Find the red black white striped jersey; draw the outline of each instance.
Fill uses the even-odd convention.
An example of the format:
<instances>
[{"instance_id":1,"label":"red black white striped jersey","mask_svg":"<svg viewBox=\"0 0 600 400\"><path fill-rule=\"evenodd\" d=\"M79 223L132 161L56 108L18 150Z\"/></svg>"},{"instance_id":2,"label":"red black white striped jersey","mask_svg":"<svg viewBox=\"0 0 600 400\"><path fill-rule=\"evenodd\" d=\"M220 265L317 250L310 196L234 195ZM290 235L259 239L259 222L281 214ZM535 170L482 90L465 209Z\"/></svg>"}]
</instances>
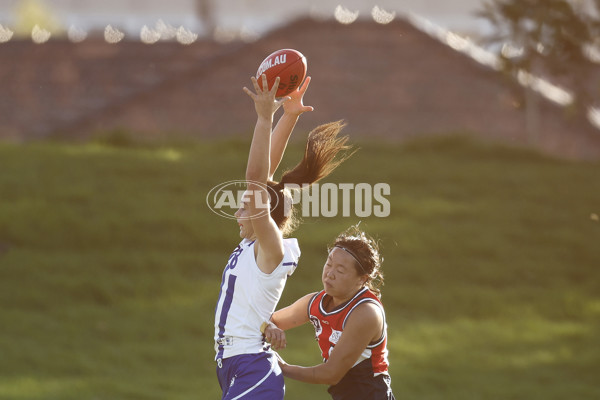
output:
<instances>
[{"instance_id":1,"label":"red black white striped jersey","mask_svg":"<svg viewBox=\"0 0 600 400\"><path fill-rule=\"evenodd\" d=\"M371 359L371 364L374 376L382 374L387 374L389 364L387 358L388 353L386 345L387 343L387 326L385 320L385 313L382 304L377 296L365 287L358 292L353 298L329 312L324 310L323 302L327 295L324 290L318 293L310 300L308 308L309 319L314 326L316 338L318 342L324 361L327 361L331 352L341 337L346 321L351 313L357 306L366 302L370 302L376 305L380 308L384 322L384 329L381 338L377 341L368 345L361 354L354 366L367 359Z\"/></svg>"}]
</instances>

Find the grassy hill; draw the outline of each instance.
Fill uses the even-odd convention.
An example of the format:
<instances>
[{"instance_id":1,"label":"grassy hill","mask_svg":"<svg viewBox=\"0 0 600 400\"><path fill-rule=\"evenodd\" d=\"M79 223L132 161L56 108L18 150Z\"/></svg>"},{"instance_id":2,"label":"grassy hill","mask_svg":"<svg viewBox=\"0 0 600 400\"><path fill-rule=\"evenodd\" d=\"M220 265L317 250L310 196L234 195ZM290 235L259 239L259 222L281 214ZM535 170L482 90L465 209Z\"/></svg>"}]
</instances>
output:
<instances>
[{"instance_id":1,"label":"grassy hill","mask_svg":"<svg viewBox=\"0 0 600 400\"><path fill-rule=\"evenodd\" d=\"M325 245L341 230L357 222L380 239L385 260L383 298L388 315L390 360L394 391L398 399L599 399L597 377L600 373L600 221L600 164L551 159L535 153L453 137L414 141L403 145L363 143L359 152L326 180L333 182L390 183L391 216L384 218L307 218L297 231L303 253L298 270L288 282L280 307L320 287L320 271L326 255ZM162 146L52 143L0 144L0 399L133 399L220 399L213 358L213 315L221 273L227 257L239 240L236 223L214 215L206 206L205 195L216 183L243 178L249 141L210 141ZM290 332L283 356L292 363L319 364L320 360L309 324ZM287 399L328 399L325 387L287 381ZM299 159L302 147L294 143L283 162L289 167Z\"/></svg>"}]
</instances>

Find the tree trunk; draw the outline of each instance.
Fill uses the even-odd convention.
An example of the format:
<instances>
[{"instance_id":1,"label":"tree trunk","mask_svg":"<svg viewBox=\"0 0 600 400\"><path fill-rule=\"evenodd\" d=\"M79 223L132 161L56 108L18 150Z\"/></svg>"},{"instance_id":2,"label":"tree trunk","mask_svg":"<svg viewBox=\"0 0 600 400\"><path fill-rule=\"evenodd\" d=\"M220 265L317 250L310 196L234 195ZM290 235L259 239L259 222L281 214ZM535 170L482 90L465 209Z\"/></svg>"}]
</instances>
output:
<instances>
[{"instance_id":1,"label":"tree trunk","mask_svg":"<svg viewBox=\"0 0 600 400\"><path fill-rule=\"evenodd\" d=\"M196 0L196 14L198 18L201 22L205 33L208 37L214 33L216 26L216 20L213 1L211 0Z\"/></svg>"},{"instance_id":2,"label":"tree trunk","mask_svg":"<svg viewBox=\"0 0 600 400\"><path fill-rule=\"evenodd\" d=\"M526 128L527 142L532 145L538 145L540 138L540 119L541 121L539 102L539 96L531 86L526 86L525 89ZM527 84L530 85L531 82Z\"/></svg>"}]
</instances>

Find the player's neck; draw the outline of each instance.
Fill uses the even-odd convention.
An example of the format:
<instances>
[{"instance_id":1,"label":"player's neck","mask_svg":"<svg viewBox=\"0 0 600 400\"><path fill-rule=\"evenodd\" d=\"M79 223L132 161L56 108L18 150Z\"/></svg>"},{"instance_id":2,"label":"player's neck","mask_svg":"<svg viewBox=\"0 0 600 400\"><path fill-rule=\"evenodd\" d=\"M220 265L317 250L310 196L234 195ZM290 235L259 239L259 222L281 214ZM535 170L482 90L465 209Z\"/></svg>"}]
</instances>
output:
<instances>
[{"instance_id":1,"label":"player's neck","mask_svg":"<svg viewBox=\"0 0 600 400\"><path fill-rule=\"evenodd\" d=\"M352 293L347 296L339 297L335 297L328 295L326 295L326 301L324 305L324 308L325 306L327 312L330 312L343 305L349 301L356 296L356 295L362 288L359 289L359 290Z\"/></svg>"}]
</instances>

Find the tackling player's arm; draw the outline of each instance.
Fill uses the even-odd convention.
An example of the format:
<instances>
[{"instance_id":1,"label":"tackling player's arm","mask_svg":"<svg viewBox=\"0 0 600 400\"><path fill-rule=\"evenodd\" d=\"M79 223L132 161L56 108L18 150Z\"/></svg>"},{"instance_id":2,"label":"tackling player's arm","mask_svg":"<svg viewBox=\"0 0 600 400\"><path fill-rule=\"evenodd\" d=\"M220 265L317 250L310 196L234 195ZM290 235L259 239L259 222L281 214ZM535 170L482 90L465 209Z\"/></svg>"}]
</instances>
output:
<instances>
[{"instance_id":1,"label":"tackling player's arm","mask_svg":"<svg viewBox=\"0 0 600 400\"><path fill-rule=\"evenodd\" d=\"M308 304L315 293L310 293L297 300L291 305L277 311L271 315L270 324L266 326L264 333L266 339L272 346L275 350L287 347L287 343L284 331L297 327L309 321L308 314Z\"/></svg>"},{"instance_id":2,"label":"tackling player's arm","mask_svg":"<svg viewBox=\"0 0 600 400\"><path fill-rule=\"evenodd\" d=\"M368 344L379 339L383 331L383 317L377 306L369 303L365 303L358 306L349 316L340 339L331 352L327 362L316 366L306 367L286 364L285 362L280 362L285 377L309 383L334 385L338 383L356 362Z\"/></svg>"}]
</instances>

